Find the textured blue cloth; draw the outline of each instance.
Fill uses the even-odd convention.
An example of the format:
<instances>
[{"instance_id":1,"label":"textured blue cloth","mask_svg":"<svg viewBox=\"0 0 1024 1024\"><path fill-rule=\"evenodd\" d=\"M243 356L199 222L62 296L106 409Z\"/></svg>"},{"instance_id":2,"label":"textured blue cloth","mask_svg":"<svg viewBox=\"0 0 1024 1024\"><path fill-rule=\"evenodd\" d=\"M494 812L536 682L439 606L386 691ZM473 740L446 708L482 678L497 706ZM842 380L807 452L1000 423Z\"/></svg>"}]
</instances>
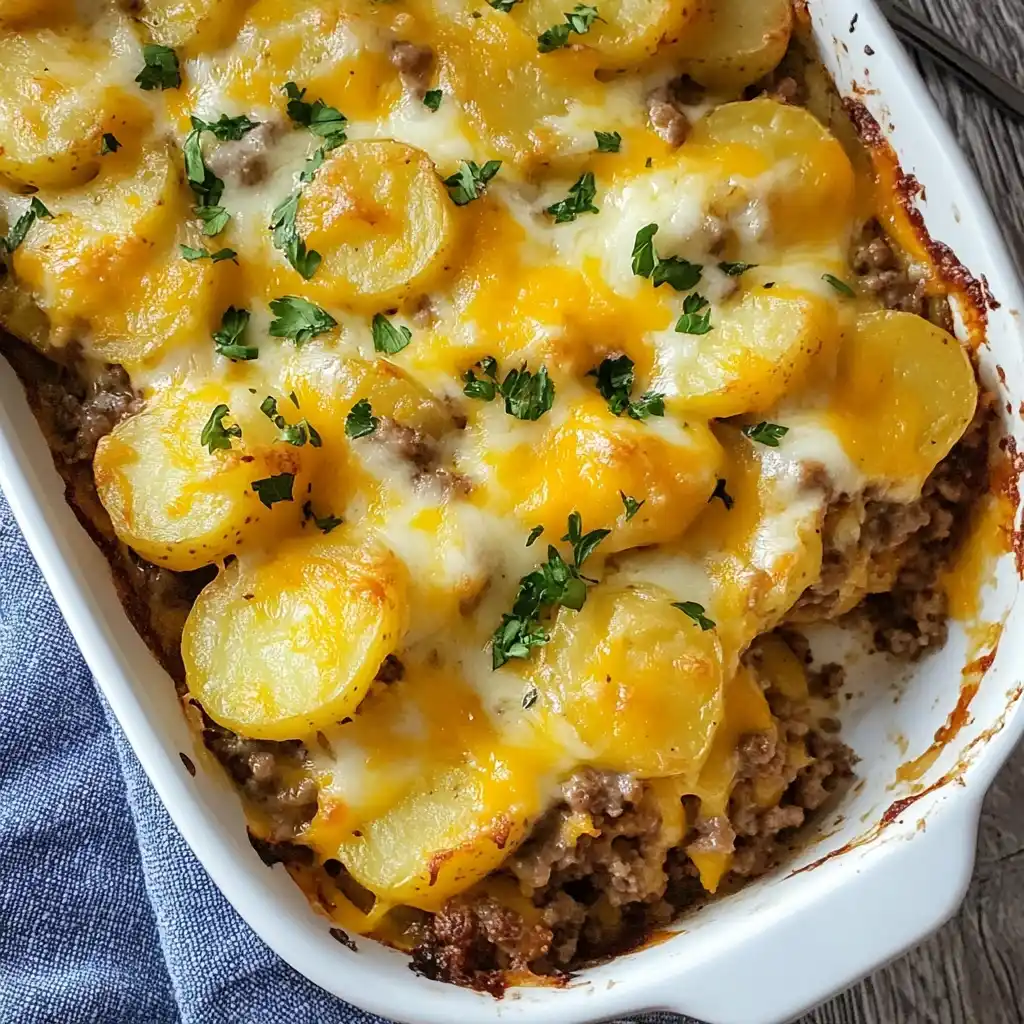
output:
<instances>
[{"instance_id":1,"label":"textured blue cloth","mask_svg":"<svg viewBox=\"0 0 1024 1024\"><path fill-rule=\"evenodd\" d=\"M297 974L256 937L219 893L174 827L108 708L102 700L5 502L0 494L0 1024L330 1024L382 1024L380 1019L341 1003Z\"/></svg>"},{"instance_id":2,"label":"textured blue cloth","mask_svg":"<svg viewBox=\"0 0 1024 1024\"><path fill-rule=\"evenodd\" d=\"M0 1024L325 1024L369 1024L380 1020L341 1003L294 972L256 937L221 896L175 829L121 732L109 714L4 501L0 495Z\"/></svg>"}]
</instances>

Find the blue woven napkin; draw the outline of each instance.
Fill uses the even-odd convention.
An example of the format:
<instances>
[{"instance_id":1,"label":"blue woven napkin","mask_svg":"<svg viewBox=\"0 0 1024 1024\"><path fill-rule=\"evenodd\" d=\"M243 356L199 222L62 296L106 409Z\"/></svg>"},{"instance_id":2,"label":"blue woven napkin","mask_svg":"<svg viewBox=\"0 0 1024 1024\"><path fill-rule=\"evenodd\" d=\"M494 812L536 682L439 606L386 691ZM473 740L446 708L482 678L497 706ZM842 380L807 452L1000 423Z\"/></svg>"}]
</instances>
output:
<instances>
[{"instance_id":1,"label":"blue woven napkin","mask_svg":"<svg viewBox=\"0 0 1024 1024\"><path fill-rule=\"evenodd\" d=\"M352 1008L305 980L270 951L246 926L214 886L176 830L94 684L4 500L0 494L0 1024L380 1024L381 1019Z\"/></svg>"}]
</instances>

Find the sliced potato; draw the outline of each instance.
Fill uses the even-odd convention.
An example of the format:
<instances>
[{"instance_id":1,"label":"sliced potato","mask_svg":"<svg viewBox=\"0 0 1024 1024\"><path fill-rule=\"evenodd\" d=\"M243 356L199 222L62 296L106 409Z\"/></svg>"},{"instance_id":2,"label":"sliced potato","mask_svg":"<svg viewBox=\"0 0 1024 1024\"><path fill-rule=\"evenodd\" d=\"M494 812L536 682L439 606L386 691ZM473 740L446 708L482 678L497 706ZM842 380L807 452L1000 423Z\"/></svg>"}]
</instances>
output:
<instances>
[{"instance_id":1,"label":"sliced potato","mask_svg":"<svg viewBox=\"0 0 1024 1024\"><path fill-rule=\"evenodd\" d=\"M697 13L698 0L603 0L598 6L599 16L586 33L570 35L571 43L595 52L602 68L616 69L638 63L655 53L662 44L674 42L687 31L687 26ZM511 16L532 39L553 26L565 23L565 11L573 9L565 0L533 0L513 6Z\"/></svg>"},{"instance_id":2,"label":"sliced potato","mask_svg":"<svg viewBox=\"0 0 1024 1024\"><path fill-rule=\"evenodd\" d=\"M852 166L842 146L818 120L805 109L763 98L720 106L696 124L682 151L694 158L718 164L723 173L740 179L732 198L736 203L760 200L766 191L771 221L771 241L778 247L833 242L851 225L855 182ZM766 174L764 186L756 180Z\"/></svg>"},{"instance_id":3,"label":"sliced potato","mask_svg":"<svg viewBox=\"0 0 1024 1024\"><path fill-rule=\"evenodd\" d=\"M191 57L220 49L234 38L253 0L144 0L136 7L136 17L145 27L154 42L175 48L181 57Z\"/></svg>"},{"instance_id":4,"label":"sliced potato","mask_svg":"<svg viewBox=\"0 0 1024 1024\"><path fill-rule=\"evenodd\" d=\"M540 650L534 677L539 692L552 709L564 716L591 750L590 761L597 767L649 777L680 775L696 778L710 749L715 730L722 717L723 662L716 629L704 629L672 604L673 597L658 587L651 585L618 588L601 584L590 591L582 611L560 610L551 633L551 642Z\"/></svg>"},{"instance_id":5,"label":"sliced potato","mask_svg":"<svg viewBox=\"0 0 1024 1024\"><path fill-rule=\"evenodd\" d=\"M138 414L122 422L98 444L94 465L97 491L119 538L152 563L179 571L198 568L252 546L266 543L291 528L299 530L304 477L302 464L316 457L309 447L299 448L277 441L277 429L257 408L259 398L241 387L230 389L209 383L190 393L186 384L159 395ZM231 448L209 451L199 440L214 409L224 403L230 411L223 424L240 426L242 437L230 436ZM253 490L253 482L284 473L293 473L293 501L281 500L267 508Z\"/></svg>"},{"instance_id":6,"label":"sliced potato","mask_svg":"<svg viewBox=\"0 0 1024 1024\"><path fill-rule=\"evenodd\" d=\"M302 194L297 220L298 231L309 249L320 253L323 261L312 280L301 286L305 292L322 300L378 311L429 289L443 271L453 241L453 205L428 156L420 150L395 141L355 141L335 150Z\"/></svg>"},{"instance_id":7,"label":"sliced potato","mask_svg":"<svg viewBox=\"0 0 1024 1024\"><path fill-rule=\"evenodd\" d=\"M189 614L181 644L189 690L214 720L243 735L276 740L306 737L355 712L385 657L398 645L404 632L406 613L404 567L388 550L340 541L298 538L282 544L268 560L242 558L228 567L203 591Z\"/></svg>"},{"instance_id":8,"label":"sliced potato","mask_svg":"<svg viewBox=\"0 0 1024 1024\"><path fill-rule=\"evenodd\" d=\"M792 0L701 0L696 15L684 30L679 49L684 58L684 69L693 79L710 88L725 91L737 91L767 75L779 64L787 50L793 27Z\"/></svg>"},{"instance_id":9,"label":"sliced potato","mask_svg":"<svg viewBox=\"0 0 1024 1024\"><path fill-rule=\"evenodd\" d=\"M86 30L70 27L58 33L49 29L0 34L0 66L5 71L0 80L0 176L20 187L64 188L80 184L95 176L100 168L102 134L117 130L120 138L125 120L135 120L138 108L137 100L118 87L109 85L116 59L107 40L90 37Z\"/></svg>"},{"instance_id":10,"label":"sliced potato","mask_svg":"<svg viewBox=\"0 0 1024 1024\"><path fill-rule=\"evenodd\" d=\"M670 357L656 375L656 382L664 374L672 375L678 395L672 404L712 419L768 411L804 379L814 359L838 334L835 311L827 300L795 288L778 285L770 290L755 287L715 311L711 332L699 336L681 335Z\"/></svg>"},{"instance_id":11,"label":"sliced potato","mask_svg":"<svg viewBox=\"0 0 1024 1024\"><path fill-rule=\"evenodd\" d=\"M208 339L219 324L220 316L228 304L227 294L236 269L233 263L213 263L209 260L185 261L176 245L164 248L164 254L133 278L124 282L116 301L96 312L89 321L92 329L88 347L106 361L120 363L130 370L155 360L166 352Z\"/></svg>"},{"instance_id":12,"label":"sliced potato","mask_svg":"<svg viewBox=\"0 0 1024 1024\"><path fill-rule=\"evenodd\" d=\"M85 188L57 196L42 196L53 217L37 220L12 258L16 276L29 286L56 325L90 319L120 305L127 284L147 270L155 252L164 252L166 247L156 241L174 234L187 209L183 187L167 149L155 148L136 163L134 156L120 152L104 157L103 174Z\"/></svg>"},{"instance_id":13,"label":"sliced potato","mask_svg":"<svg viewBox=\"0 0 1024 1024\"><path fill-rule=\"evenodd\" d=\"M705 505L714 487L722 450L706 425L698 420L682 423L673 419L637 421L625 415L616 418L598 396L579 404L563 423L550 429L537 448L521 446L511 450L500 462L499 477L505 491L515 497L514 512L526 526L543 525L549 534L563 534L569 513L580 512L585 529L610 529L613 533L602 543L602 554L642 545L660 543L680 535ZM646 502L627 522L622 494Z\"/></svg>"},{"instance_id":14,"label":"sliced potato","mask_svg":"<svg viewBox=\"0 0 1024 1024\"><path fill-rule=\"evenodd\" d=\"M284 392L294 390L305 413L314 420L325 437L335 434L340 438L344 433L344 420L355 401L365 397L370 403L375 415L385 417L435 438L454 428L450 411L424 387L397 365L384 358L378 358L372 361L340 355L333 351L314 352L305 350L296 353L285 373Z\"/></svg>"},{"instance_id":15,"label":"sliced potato","mask_svg":"<svg viewBox=\"0 0 1024 1024\"><path fill-rule=\"evenodd\" d=\"M916 315L895 311L880 311L859 316L854 327L844 335L839 351L835 382L829 405L829 419L848 454L869 480L916 496L928 475L958 441L973 418L977 402L977 384L971 363L959 342L947 332Z\"/></svg>"},{"instance_id":16,"label":"sliced potato","mask_svg":"<svg viewBox=\"0 0 1024 1024\"><path fill-rule=\"evenodd\" d=\"M574 97L582 102L600 86L593 77L593 67L589 63L582 72L574 66L564 67L556 54L539 55L535 38L519 30L506 14L483 9L483 17L470 26L448 23L438 38L437 57L440 82L457 98L473 127L486 140L488 153L523 167L550 159L558 144L556 129L545 120L564 117Z\"/></svg>"},{"instance_id":17,"label":"sliced potato","mask_svg":"<svg viewBox=\"0 0 1024 1024\"><path fill-rule=\"evenodd\" d=\"M411 905L426 910L438 910L447 900L497 869L526 837L529 824L542 809L536 779L518 766L515 757L499 745L497 749L476 751L460 763L431 770L406 797L381 816L361 826L359 832L340 843L337 856L357 881L387 903Z\"/></svg>"}]
</instances>

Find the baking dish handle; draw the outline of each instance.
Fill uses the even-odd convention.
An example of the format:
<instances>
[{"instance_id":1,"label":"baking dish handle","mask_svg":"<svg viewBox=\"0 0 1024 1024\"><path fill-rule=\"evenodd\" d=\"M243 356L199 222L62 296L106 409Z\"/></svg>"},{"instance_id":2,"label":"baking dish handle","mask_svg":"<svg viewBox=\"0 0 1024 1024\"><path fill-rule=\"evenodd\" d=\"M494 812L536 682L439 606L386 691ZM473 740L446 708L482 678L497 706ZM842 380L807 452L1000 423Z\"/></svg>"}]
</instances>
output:
<instances>
[{"instance_id":1,"label":"baking dish handle","mask_svg":"<svg viewBox=\"0 0 1024 1024\"><path fill-rule=\"evenodd\" d=\"M907 808L907 817L894 823L876 840L781 881L782 886L797 885L805 889L798 898L772 887L786 911L774 919L772 905L751 913L749 936L728 950L702 950L701 965L691 964L662 989L660 1007L713 1024L776 1024L794 1018L888 962L928 936L956 912L967 891L973 868L982 795L959 793L956 800L944 799L924 821L918 807Z\"/></svg>"}]
</instances>

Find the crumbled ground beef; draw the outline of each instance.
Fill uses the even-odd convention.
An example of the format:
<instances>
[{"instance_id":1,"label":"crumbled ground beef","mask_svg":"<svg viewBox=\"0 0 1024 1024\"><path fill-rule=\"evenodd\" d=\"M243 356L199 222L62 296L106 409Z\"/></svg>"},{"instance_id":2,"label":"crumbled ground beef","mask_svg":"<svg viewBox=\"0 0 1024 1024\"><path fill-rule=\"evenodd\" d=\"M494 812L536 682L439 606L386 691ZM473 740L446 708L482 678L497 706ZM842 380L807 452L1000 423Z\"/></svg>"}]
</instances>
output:
<instances>
[{"instance_id":1,"label":"crumbled ground beef","mask_svg":"<svg viewBox=\"0 0 1024 1024\"><path fill-rule=\"evenodd\" d=\"M740 743L738 779L727 815L701 819L696 798L684 799L691 827L680 845L667 849L659 807L646 784L621 774L581 769L562 786L563 799L539 821L529 839L499 873L514 882L540 915L529 927L520 914L502 907L499 937L487 932L480 919L494 912L492 897L461 895L425 926L423 939L415 954L416 964L432 977L493 991L503 964L545 975L627 947L705 896L688 852L735 852L729 881L767 872L782 859L794 830L804 823L807 813L820 807L851 772L852 754L837 738L820 729L806 706L797 707L769 688L767 696L777 723L775 731L747 735ZM756 797L765 789L777 788L781 798L766 807ZM566 827L591 814L592 826L575 838L579 830ZM748 661L756 673L758 660L754 653Z\"/></svg>"},{"instance_id":2,"label":"crumbled ground beef","mask_svg":"<svg viewBox=\"0 0 1024 1024\"><path fill-rule=\"evenodd\" d=\"M392 43L390 53L391 64L399 71L406 90L416 98L422 98L430 84L430 75L434 61L434 52L428 47L401 40Z\"/></svg>"},{"instance_id":3,"label":"crumbled ground beef","mask_svg":"<svg viewBox=\"0 0 1024 1024\"><path fill-rule=\"evenodd\" d=\"M293 838L315 815L317 808L317 785L303 768L306 752L303 744L297 741L277 742L245 738L217 724L202 712L203 743L219 760L249 803L259 811L269 825L261 839L270 845L285 843Z\"/></svg>"},{"instance_id":4,"label":"crumbled ground beef","mask_svg":"<svg viewBox=\"0 0 1024 1024\"><path fill-rule=\"evenodd\" d=\"M440 464L442 456L437 441L423 431L398 422L390 417L381 417L378 428L370 438L371 443L382 445L409 465L413 484L421 485L433 482L449 493L469 493L472 484L468 478Z\"/></svg>"},{"instance_id":5,"label":"crumbled ground beef","mask_svg":"<svg viewBox=\"0 0 1024 1024\"><path fill-rule=\"evenodd\" d=\"M106 364L88 384L72 370L61 374L57 380L41 384L39 388L39 400L50 410L57 443L55 450L66 463L91 462L98 442L124 419L141 409L141 399L132 387L127 373L120 365Z\"/></svg>"},{"instance_id":6,"label":"crumbled ground beef","mask_svg":"<svg viewBox=\"0 0 1024 1024\"><path fill-rule=\"evenodd\" d=\"M860 237L854 245L850 261L862 287L871 294L877 297L885 308L926 315L925 302L925 283L923 278L912 274L889 241L877 220L872 219L865 224Z\"/></svg>"},{"instance_id":7,"label":"crumbled ground beef","mask_svg":"<svg viewBox=\"0 0 1024 1024\"><path fill-rule=\"evenodd\" d=\"M969 521L970 511L989 487L988 452L995 416L994 396L982 394L974 420L963 437L926 480L920 499L908 504L873 498L870 491L855 496L839 495L833 501L823 522L823 559L820 579L801 596L788 615L786 621L800 623L831 620L850 612L871 624L877 647L901 657L914 658L945 641L947 633L946 599L937 578L962 538Z\"/></svg>"},{"instance_id":8,"label":"crumbled ground beef","mask_svg":"<svg viewBox=\"0 0 1024 1024\"><path fill-rule=\"evenodd\" d=\"M685 110L686 106L702 102L704 89L686 76L681 76L657 88L648 94L646 102L648 119L651 127L662 139L672 146L680 146L690 134L691 122Z\"/></svg>"},{"instance_id":9,"label":"crumbled ground beef","mask_svg":"<svg viewBox=\"0 0 1024 1024\"><path fill-rule=\"evenodd\" d=\"M207 166L218 176L238 186L252 187L265 181L269 173L268 153L284 131L284 125L277 121L266 121L260 123L240 139L223 142L214 147L206 158Z\"/></svg>"}]
</instances>

